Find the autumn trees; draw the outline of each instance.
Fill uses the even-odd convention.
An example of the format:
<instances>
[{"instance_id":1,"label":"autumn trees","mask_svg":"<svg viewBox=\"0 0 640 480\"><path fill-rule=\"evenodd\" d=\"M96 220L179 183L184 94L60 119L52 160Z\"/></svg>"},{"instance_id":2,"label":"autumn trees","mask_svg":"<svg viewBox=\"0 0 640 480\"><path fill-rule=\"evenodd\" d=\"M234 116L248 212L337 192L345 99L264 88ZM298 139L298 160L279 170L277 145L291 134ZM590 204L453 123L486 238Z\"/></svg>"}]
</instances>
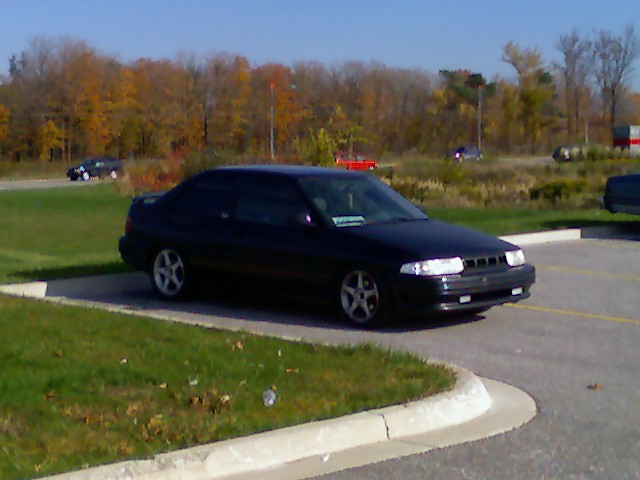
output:
<instances>
[{"instance_id":1,"label":"autumn trees","mask_svg":"<svg viewBox=\"0 0 640 480\"><path fill-rule=\"evenodd\" d=\"M487 78L481 73L462 69L432 73L415 69L391 68L377 62L350 62L329 66L314 62L298 62L289 67L281 64L251 65L246 57L221 52L202 57L188 52L178 54L175 59L142 59L126 64L97 52L84 42L65 38L35 38L25 50L9 60L9 75L0 81L0 160L74 160L88 155L105 153L120 157L156 157L195 151L268 160L272 120L276 158L325 155L332 149L366 151L375 155L415 151L441 156L454 146L482 141L484 149L496 152L547 152L556 143L581 140L585 123L592 123L591 139L608 144L613 123L640 123L639 98L629 88L634 65L640 55L637 37L630 26L619 36L603 30L584 37L576 31L558 37L556 44L561 59L549 64L535 47L523 47L510 42L503 47L501 59L514 68L515 76Z\"/></svg>"},{"instance_id":2,"label":"autumn trees","mask_svg":"<svg viewBox=\"0 0 640 480\"><path fill-rule=\"evenodd\" d=\"M562 55L563 62L555 64L555 69L561 74L560 83L563 87L565 106L566 126L569 136L578 137L580 124L584 124L587 129L593 108L598 104L601 112L600 121L610 131L613 126L617 124L620 116L633 116L631 111L620 111L624 99L633 100L627 89L630 76L634 70L634 64L640 57L640 44L632 26L628 26L620 36L605 30L598 30L589 35L581 35L574 29L571 33L562 35L557 40L556 47Z\"/></svg>"}]
</instances>

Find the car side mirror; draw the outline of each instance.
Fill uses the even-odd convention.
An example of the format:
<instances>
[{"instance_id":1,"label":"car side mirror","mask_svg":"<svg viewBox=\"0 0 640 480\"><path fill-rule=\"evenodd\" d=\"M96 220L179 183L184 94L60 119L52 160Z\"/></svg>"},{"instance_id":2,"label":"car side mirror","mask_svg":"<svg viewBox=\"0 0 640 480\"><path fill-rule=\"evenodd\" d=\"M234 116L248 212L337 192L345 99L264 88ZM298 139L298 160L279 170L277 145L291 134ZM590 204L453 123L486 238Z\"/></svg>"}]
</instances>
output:
<instances>
[{"instance_id":1,"label":"car side mirror","mask_svg":"<svg viewBox=\"0 0 640 480\"><path fill-rule=\"evenodd\" d=\"M288 224L295 226L303 227L308 228L314 228L318 225L314 222L309 213L301 213L299 214L292 214L287 218Z\"/></svg>"}]
</instances>

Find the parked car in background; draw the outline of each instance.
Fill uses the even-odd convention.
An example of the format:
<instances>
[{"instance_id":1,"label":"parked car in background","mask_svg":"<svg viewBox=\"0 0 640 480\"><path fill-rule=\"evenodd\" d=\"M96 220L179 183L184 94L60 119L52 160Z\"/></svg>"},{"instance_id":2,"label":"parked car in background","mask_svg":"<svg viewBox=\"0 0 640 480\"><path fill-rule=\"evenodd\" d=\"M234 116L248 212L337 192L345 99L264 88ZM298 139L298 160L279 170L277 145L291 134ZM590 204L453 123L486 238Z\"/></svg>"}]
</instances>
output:
<instances>
[{"instance_id":1,"label":"parked car in background","mask_svg":"<svg viewBox=\"0 0 640 480\"><path fill-rule=\"evenodd\" d=\"M577 159L582 150L582 146L573 145L575 146L557 146L554 150L552 154L552 158L557 162L568 162Z\"/></svg>"},{"instance_id":2,"label":"parked car in background","mask_svg":"<svg viewBox=\"0 0 640 480\"><path fill-rule=\"evenodd\" d=\"M478 147L470 145L472 146L461 146L456 149L449 154L449 158L454 161L479 161L483 159L483 155L481 151Z\"/></svg>"},{"instance_id":3,"label":"parked car in background","mask_svg":"<svg viewBox=\"0 0 640 480\"><path fill-rule=\"evenodd\" d=\"M202 172L163 194L153 194L134 198L129 210L124 234L119 241L119 252L126 263L149 274L152 288L160 298L169 300L182 298L197 282L215 291L232 286L246 296L253 292L265 292L333 303L341 316L356 326L374 326L395 318L399 314L422 317L437 313L463 311L477 313L506 302L516 302L530 296L530 288L535 280L535 267L526 263L523 251L516 246L483 233L428 218L421 210L373 175L327 168L271 165L225 167Z\"/></svg>"},{"instance_id":4,"label":"parked car in background","mask_svg":"<svg viewBox=\"0 0 640 480\"><path fill-rule=\"evenodd\" d=\"M356 153L339 152L335 154L335 159L336 165L341 166L349 170L374 170L378 167L376 161L364 155Z\"/></svg>"},{"instance_id":5,"label":"parked car in background","mask_svg":"<svg viewBox=\"0 0 640 480\"><path fill-rule=\"evenodd\" d=\"M122 164L121 160L112 157L103 156L99 157L94 157L86 159L77 166L71 168L66 172L71 181L88 181L90 178L95 177L103 178L108 176L114 180L118 178L122 171Z\"/></svg>"},{"instance_id":6,"label":"parked car in background","mask_svg":"<svg viewBox=\"0 0 640 480\"><path fill-rule=\"evenodd\" d=\"M627 213L640 215L640 173L610 177L606 183L605 192L602 203L604 208L613 213Z\"/></svg>"}]
</instances>

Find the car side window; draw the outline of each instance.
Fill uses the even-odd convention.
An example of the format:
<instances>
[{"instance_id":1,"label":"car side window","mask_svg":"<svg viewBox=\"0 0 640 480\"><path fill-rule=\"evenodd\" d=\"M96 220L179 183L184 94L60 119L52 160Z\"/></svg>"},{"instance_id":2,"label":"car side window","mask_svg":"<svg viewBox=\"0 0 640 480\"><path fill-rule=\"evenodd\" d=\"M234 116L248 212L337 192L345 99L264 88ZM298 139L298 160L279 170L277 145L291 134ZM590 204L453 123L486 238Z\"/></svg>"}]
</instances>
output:
<instances>
[{"instance_id":1,"label":"car side window","mask_svg":"<svg viewBox=\"0 0 640 480\"><path fill-rule=\"evenodd\" d=\"M202 176L193 180L191 184L176 196L170 203L169 207L173 212L224 220L230 218L233 202L234 192L237 181L237 176L232 172L216 172L209 175Z\"/></svg>"},{"instance_id":2,"label":"car side window","mask_svg":"<svg viewBox=\"0 0 640 480\"><path fill-rule=\"evenodd\" d=\"M266 224L267 225L284 226L291 225L291 221L294 215L304 217L311 221L304 199L294 183L288 179L266 175L264 176L248 176L244 178L239 189L235 216L238 221Z\"/></svg>"}]
</instances>

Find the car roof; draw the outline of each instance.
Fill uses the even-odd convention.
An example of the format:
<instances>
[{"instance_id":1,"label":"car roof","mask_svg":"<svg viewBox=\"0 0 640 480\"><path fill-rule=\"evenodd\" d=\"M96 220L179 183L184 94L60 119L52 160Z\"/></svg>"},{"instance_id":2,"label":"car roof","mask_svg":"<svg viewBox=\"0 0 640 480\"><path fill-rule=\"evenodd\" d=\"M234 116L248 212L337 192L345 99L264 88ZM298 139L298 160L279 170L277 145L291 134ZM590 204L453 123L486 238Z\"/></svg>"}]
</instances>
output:
<instances>
[{"instance_id":1,"label":"car roof","mask_svg":"<svg viewBox=\"0 0 640 480\"><path fill-rule=\"evenodd\" d=\"M219 170L263 173L274 174L295 177L324 176L358 176L365 175L364 173L335 168L312 166L290 165L255 164L257 165L243 165L219 167L207 171L221 171Z\"/></svg>"}]
</instances>

